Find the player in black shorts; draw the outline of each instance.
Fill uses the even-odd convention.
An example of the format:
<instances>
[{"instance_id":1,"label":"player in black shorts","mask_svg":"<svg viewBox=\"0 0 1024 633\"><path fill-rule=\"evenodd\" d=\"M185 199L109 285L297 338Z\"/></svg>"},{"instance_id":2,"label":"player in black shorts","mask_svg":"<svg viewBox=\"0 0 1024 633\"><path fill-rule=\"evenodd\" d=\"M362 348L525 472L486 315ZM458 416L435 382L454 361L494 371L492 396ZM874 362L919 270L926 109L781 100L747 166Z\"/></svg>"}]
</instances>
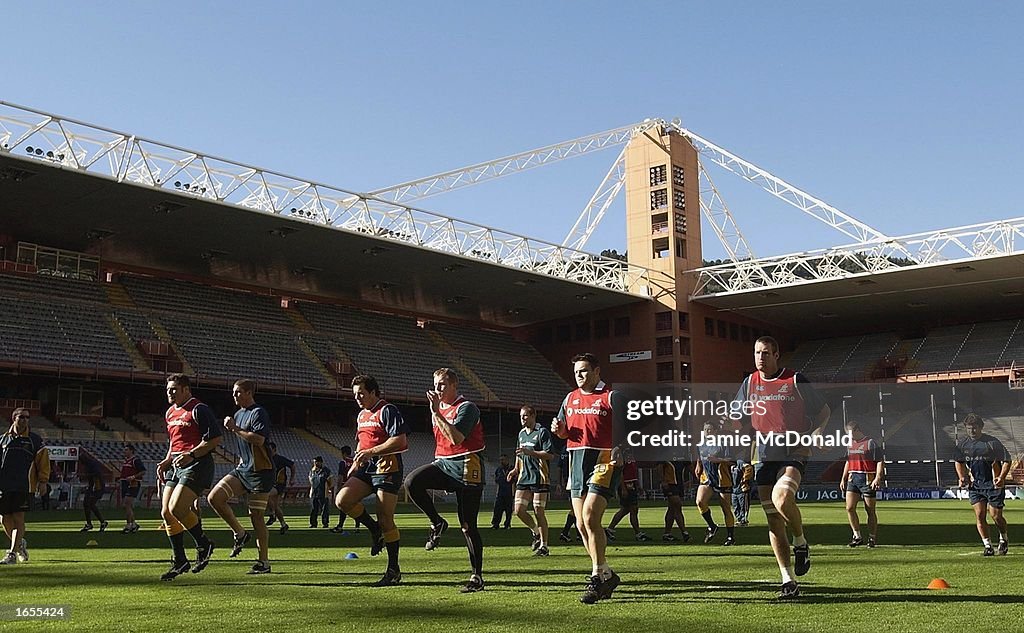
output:
<instances>
[{"instance_id":1,"label":"player in black shorts","mask_svg":"<svg viewBox=\"0 0 1024 633\"><path fill-rule=\"evenodd\" d=\"M213 452L222 440L222 427L217 421L212 409L192 396L190 377L180 373L167 376L166 393L170 406L165 414L169 443L167 454L156 466L158 482L162 484L161 513L168 538L172 546L173 557L171 568L161 576L161 581L170 581L187 572L200 573L211 561L215 546L205 533L198 511L198 497L213 484L214 464ZM184 535L186 531L196 543L195 567L190 564L184 549Z\"/></svg>"},{"instance_id":2,"label":"player in black shorts","mask_svg":"<svg viewBox=\"0 0 1024 633\"><path fill-rule=\"evenodd\" d=\"M7 432L0 436L0 521L11 543L10 549L0 560L0 566L28 562L29 558L25 536L25 514L29 508L33 492L42 493L50 474L50 461L48 452L40 436L30 431L28 409L18 408L12 412L12 423Z\"/></svg>"},{"instance_id":3,"label":"player in black shorts","mask_svg":"<svg viewBox=\"0 0 1024 633\"><path fill-rule=\"evenodd\" d=\"M732 468L735 462L729 447L718 445L709 445L706 441L699 449L700 459L695 468L695 473L698 479L696 502L702 517L708 525L704 542L711 543L720 528L711 516L710 501L716 493L718 494L728 536L722 545L729 546L735 544L735 517L733 513L731 496L733 487ZM704 438L723 434L722 428L713 422L709 422L704 425Z\"/></svg>"},{"instance_id":4,"label":"player in black shorts","mask_svg":"<svg viewBox=\"0 0 1024 633\"><path fill-rule=\"evenodd\" d=\"M854 420L848 420L844 426L851 437L851 444L847 450L847 459L840 481L840 490L844 493L848 517L852 532L852 537L848 547L859 547L863 542L860 529L861 525L857 509L859 502L863 501L867 513L868 532L867 547L872 548L876 547L878 522L876 509L877 491L882 486L884 471L884 462L880 457L879 447L874 440L863 433L858 422Z\"/></svg>"},{"instance_id":5,"label":"player in black shorts","mask_svg":"<svg viewBox=\"0 0 1024 633\"><path fill-rule=\"evenodd\" d=\"M519 412L522 428L519 434L516 455L516 465L507 477L509 482L513 482L516 488L514 507L516 516L530 529L532 537L532 546L535 556L548 556L548 523L545 511L550 489L550 461L554 458L553 439L550 431L536 422L536 410L531 405L524 405ZM536 516L536 520L528 514L531 503Z\"/></svg>"},{"instance_id":6,"label":"player in black shorts","mask_svg":"<svg viewBox=\"0 0 1024 633\"><path fill-rule=\"evenodd\" d=\"M984 421L980 415L972 413L965 418L963 423L968 436L957 445L954 456L960 487L969 490L969 499L975 512L977 529L984 545L983 556L1004 555L1008 553L1007 523L1003 513L1005 498L1005 484L1011 465L1010 456L1004 445L996 438L983 432ZM1000 534L997 549L993 549L989 535L986 513L991 516Z\"/></svg>"},{"instance_id":7,"label":"player in black shorts","mask_svg":"<svg viewBox=\"0 0 1024 633\"><path fill-rule=\"evenodd\" d=\"M754 343L754 361L756 370L744 379L732 403L735 411L748 410L752 428L758 432L754 478L769 527L769 539L780 571L782 583L777 599L788 600L799 597L800 591L795 578L806 574L811 566L810 551L797 498L810 450L807 444L789 442L791 433L804 438L820 434L829 419L831 411L827 403L800 372L779 366L779 344L771 336L761 336ZM788 533L792 533L793 541L790 546Z\"/></svg>"},{"instance_id":8,"label":"player in black shorts","mask_svg":"<svg viewBox=\"0 0 1024 633\"><path fill-rule=\"evenodd\" d=\"M140 497L145 468L143 462L135 453L134 446L127 444L123 448L124 460L121 467L119 480L121 501L126 514L126 524L121 533L135 533L140 529L134 515L134 503Z\"/></svg>"},{"instance_id":9,"label":"player in black shorts","mask_svg":"<svg viewBox=\"0 0 1024 633\"><path fill-rule=\"evenodd\" d=\"M671 461L660 464L661 482L660 487L665 498L667 506L664 518L664 531L661 540L669 542L676 542L680 540L673 535L673 529L676 525L680 529L682 541L687 543L690 539L690 535L686 529L683 511L683 503L684 479L687 468L687 462L679 461Z\"/></svg>"},{"instance_id":10,"label":"player in black shorts","mask_svg":"<svg viewBox=\"0 0 1024 633\"><path fill-rule=\"evenodd\" d=\"M640 528L638 515L639 509L639 480L638 465L630 449L623 451L623 458L624 463L622 481L619 487L618 492L620 507L605 530L608 541L617 541L616 527L622 519L628 515L634 534L635 540L642 542L652 540Z\"/></svg>"},{"instance_id":11,"label":"player in black shorts","mask_svg":"<svg viewBox=\"0 0 1024 633\"><path fill-rule=\"evenodd\" d=\"M83 494L83 508L85 516L85 524L80 531L85 532L92 530L94 526L90 518L94 514L100 523L99 531L104 532L109 523L102 516L97 505L106 492L104 478L104 466L97 460L83 451L80 455L78 464L79 468L79 478L84 483Z\"/></svg>"},{"instance_id":12,"label":"player in black shorts","mask_svg":"<svg viewBox=\"0 0 1024 633\"><path fill-rule=\"evenodd\" d=\"M402 454L408 449L407 435L410 429L396 406L381 398L380 386L374 377L360 374L352 379L353 396L361 408L357 418L357 448L345 482L335 499L335 505L347 515L351 515L356 523L366 525L371 535L371 557L387 549L388 563L384 575L373 586L381 587L398 585L403 580L399 563L400 535L394 517L398 496L404 477ZM377 520L371 517L360 501L374 493L377 498Z\"/></svg>"},{"instance_id":13,"label":"player in black shorts","mask_svg":"<svg viewBox=\"0 0 1024 633\"><path fill-rule=\"evenodd\" d=\"M247 495L250 520L257 538L258 558L247 573L253 575L270 573L268 532L264 514L267 507L267 498L274 485L275 475L274 466L268 446L271 422L268 412L254 401L256 383L251 380L239 380L234 383L232 394L235 403L239 408L233 416L224 417L224 431L234 434L238 439L237 443L239 459L237 467L218 482L208 496L209 504L232 529L234 542L230 557L237 557L250 539L250 534L241 526L228 502L233 497L238 498Z\"/></svg>"},{"instance_id":14,"label":"player in black shorts","mask_svg":"<svg viewBox=\"0 0 1024 633\"><path fill-rule=\"evenodd\" d=\"M334 498L336 499L348 477L348 474L352 469L354 461L351 446L345 445L340 448L341 458L338 463L337 475L334 481ZM343 510L339 509L339 515L338 524L329 530L334 533L339 533L345 536L349 533L343 528L348 516ZM353 521L355 525L355 531L358 531L359 522Z\"/></svg>"},{"instance_id":15,"label":"player in black shorts","mask_svg":"<svg viewBox=\"0 0 1024 633\"><path fill-rule=\"evenodd\" d=\"M288 487L294 485L295 479L295 468L294 461L278 453L274 442L268 442L275 473L275 484L268 496L268 512L270 516L266 523L269 528L276 520L280 522L279 534L287 533L289 527L281 507Z\"/></svg>"},{"instance_id":16,"label":"player in black shorts","mask_svg":"<svg viewBox=\"0 0 1024 633\"><path fill-rule=\"evenodd\" d=\"M459 378L451 368L440 368L433 373L434 389L425 393L431 412L431 421L435 439L435 460L412 471L406 479L406 488L414 504L429 518L431 525L425 549L431 552L438 547L442 535L448 528L448 522L438 513L429 490L445 490L455 493L459 520L467 547L472 575L460 591L465 594L484 590L483 567L483 541L477 524L484 483L483 463L481 457L486 447L478 406L460 396L458 390Z\"/></svg>"}]
</instances>

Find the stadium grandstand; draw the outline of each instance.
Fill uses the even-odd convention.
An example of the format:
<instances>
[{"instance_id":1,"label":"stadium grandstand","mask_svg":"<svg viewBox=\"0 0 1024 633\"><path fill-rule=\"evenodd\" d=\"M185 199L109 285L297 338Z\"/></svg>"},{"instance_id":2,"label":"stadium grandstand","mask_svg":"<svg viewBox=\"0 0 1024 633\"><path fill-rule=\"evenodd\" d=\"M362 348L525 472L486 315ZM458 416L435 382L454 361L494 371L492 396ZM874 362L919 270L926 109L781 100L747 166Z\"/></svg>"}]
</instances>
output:
<instances>
[{"instance_id":1,"label":"stadium grandstand","mask_svg":"<svg viewBox=\"0 0 1024 633\"><path fill-rule=\"evenodd\" d=\"M610 383L737 384L750 369L752 341L769 333L782 343L784 363L827 387L833 411L856 415L884 438L890 485L943 485L954 478L947 461L965 408L976 401L1015 456L1024 451L1024 293L1020 289L1024 219L899 237L885 235L673 122L651 120L367 193L345 191L2 102L0 117L0 416L27 405L48 443L78 445L112 466L120 460L120 445L132 441L146 461L160 460L165 450L163 377L178 370L192 376L196 393L222 416L231 412L230 384L241 377L258 381L257 399L270 410L279 451L297 461L300 475L317 454L336 464L340 446L354 443L355 408L347 384L358 373L374 374L414 427L406 468L430 461L433 447L424 395L435 368L454 367L463 393L482 408L490 463L514 443L520 405L528 402L550 417L571 385L570 358L583 350L596 353ZM618 159L561 245L420 210L419 199L572 156L613 147L621 148ZM854 241L832 249L764 258L755 257L704 168L716 166L737 174ZM594 255L582 249L618 191L625 190L628 250L624 258ZM705 266L701 239L705 234L723 241L730 261ZM232 467L236 448L227 444L218 451L218 476ZM964 398L973 389L985 389L986 397Z\"/></svg>"}]
</instances>

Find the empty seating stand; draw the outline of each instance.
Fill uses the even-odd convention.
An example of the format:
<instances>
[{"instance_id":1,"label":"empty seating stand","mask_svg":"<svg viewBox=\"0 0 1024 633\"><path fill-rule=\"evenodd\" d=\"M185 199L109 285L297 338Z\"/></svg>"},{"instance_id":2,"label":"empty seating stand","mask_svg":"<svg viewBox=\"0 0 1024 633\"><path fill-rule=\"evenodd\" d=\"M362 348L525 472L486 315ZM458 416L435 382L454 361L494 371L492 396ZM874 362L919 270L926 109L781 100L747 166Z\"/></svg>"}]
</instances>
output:
<instances>
[{"instance_id":1,"label":"empty seating stand","mask_svg":"<svg viewBox=\"0 0 1024 633\"><path fill-rule=\"evenodd\" d=\"M277 298L238 290L223 289L185 281L128 275L121 278L121 282L137 305L144 309L187 314L194 317L202 316L293 328L293 323L281 308Z\"/></svg>"},{"instance_id":2,"label":"empty seating stand","mask_svg":"<svg viewBox=\"0 0 1024 633\"><path fill-rule=\"evenodd\" d=\"M191 318L186 316L165 314L161 320L187 361L199 375L229 379L254 376L262 382L281 385L291 385L326 390L331 387L323 375L301 351L298 332L254 328L210 319Z\"/></svg>"},{"instance_id":3,"label":"empty seating stand","mask_svg":"<svg viewBox=\"0 0 1024 633\"><path fill-rule=\"evenodd\" d=\"M893 333L881 333L883 334L866 335L860 338L855 348L850 354L832 377L832 382L858 382L870 380L874 369L878 366L881 360L893 352L899 341L898 337Z\"/></svg>"},{"instance_id":4,"label":"empty seating stand","mask_svg":"<svg viewBox=\"0 0 1024 633\"><path fill-rule=\"evenodd\" d=\"M974 326L969 324L956 326L936 328L930 331L913 358L915 362L913 370L917 373L944 372L949 370L954 359L960 350Z\"/></svg>"},{"instance_id":5,"label":"empty seating stand","mask_svg":"<svg viewBox=\"0 0 1024 633\"><path fill-rule=\"evenodd\" d=\"M113 372L135 372L135 365L121 331L134 343L169 337L175 348L199 378L219 380L252 377L265 385L322 392L338 388L326 366L335 361L351 362L352 371L376 375L387 393L419 399L432 385L432 372L443 366L474 374L461 380L460 389L470 400L485 401L493 394L501 402L518 404L526 401L547 409L557 407L569 387L536 349L504 332L438 324L421 327L415 318L314 302L297 302L297 309L315 331L301 326L301 318L293 318L273 296L179 280L123 273L119 280L134 305L112 305L102 283L17 275L0 275L0 288L8 299L0 307L0 362L62 367L76 367Z\"/></svg>"},{"instance_id":6,"label":"empty seating stand","mask_svg":"<svg viewBox=\"0 0 1024 633\"><path fill-rule=\"evenodd\" d=\"M29 300L9 295L0 305L0 351L3 361L21 363L125 371L132 367L131 359L120 344L98 306L84 304L66 304L46 297Z\"/></svg>"},{"instance_id":7,"label":"empty seating stand","mask_svg":"<svg viewBox=\"0 0 1024 633\"><path fill-rule=\"evenodd\" d=\"M539 352L529 344L516 339L509 333L467 328L459 328L444 324L434 324L436 329L454 349L462 355L462 359L502 401L512 403L530 403L545 409L557 408L570 388Z\"/></svg>"},{"instance_id":8,"label":"empty seating stand","mask_svg":"<svg viewBox=\"0 0 1024 633\"><path fill-rule=\"evenodd\" d=\"M1012 363L1001 364L1002 357L1012 337L1019 326L1019 321L1015 320L1003 321L976 324L964 341L961 348L955 357L951 359L950 369L961 370L1007 366Z\"/></svg>"},{"instance_id":9,"label":"empty seating stand","mask_svg":"<svg viewBox=\"0 0 1024 633\"><path fill-rule=\"evenodd\" d=\"M813 381L827 382L832 381L833 377L854 351L862 337L856 336L824 340L813 356L804 365L802 370L809 379Z\"/></svg>"}]
</instances>

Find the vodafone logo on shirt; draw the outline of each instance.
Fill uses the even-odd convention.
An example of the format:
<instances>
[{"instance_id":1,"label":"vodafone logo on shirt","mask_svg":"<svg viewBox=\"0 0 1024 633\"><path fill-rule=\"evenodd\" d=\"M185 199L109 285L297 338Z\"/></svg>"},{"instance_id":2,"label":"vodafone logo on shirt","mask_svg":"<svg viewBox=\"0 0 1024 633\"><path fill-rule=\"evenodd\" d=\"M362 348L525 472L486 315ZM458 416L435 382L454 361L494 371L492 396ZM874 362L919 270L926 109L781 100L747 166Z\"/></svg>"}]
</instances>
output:
<instances>
[{"instance_id":1,"label":"vodafone logo on shirt","mask_svg":"<svg viewBox=\"0 0 1024 633\"><path fill-rule=\"evenodd\" d=\"M566 410L567 415L591 415L606 416L609 414L609 410L595 407L577 408L568 407Z\"/></svg>"}]
</instances>

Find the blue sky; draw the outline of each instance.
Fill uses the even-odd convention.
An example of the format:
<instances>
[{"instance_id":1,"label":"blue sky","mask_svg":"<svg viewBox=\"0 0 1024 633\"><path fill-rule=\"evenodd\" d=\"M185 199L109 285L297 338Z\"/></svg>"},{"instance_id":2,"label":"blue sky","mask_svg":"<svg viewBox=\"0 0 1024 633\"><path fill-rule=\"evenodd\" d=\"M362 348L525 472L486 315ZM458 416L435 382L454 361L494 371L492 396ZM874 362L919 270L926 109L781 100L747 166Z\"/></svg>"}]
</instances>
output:
<instances>
[{"instance_id":1,"label":"blue sky","mask_svg":"<svg viewBox=\"0 0 1024 633\"><path fill-rule=\"evenodd\" d=\"M5 60L0 99L361 192L654 117L681 117L685 126L890 235L1021 216L1021 149L1024 145L1023 3L887 2L833 3L757 2L438 2L57 3L12 1L4 4ZM614 149L419 202L420 207L559 243L616 156ZM757 255L778 254L845 243L850 240L716 167L714 178ZM623 206L619 203L592 239L587 250L624 247ZM723 252L706 231L705 257L719 257Z\"/></svg>"}]
</instances>

